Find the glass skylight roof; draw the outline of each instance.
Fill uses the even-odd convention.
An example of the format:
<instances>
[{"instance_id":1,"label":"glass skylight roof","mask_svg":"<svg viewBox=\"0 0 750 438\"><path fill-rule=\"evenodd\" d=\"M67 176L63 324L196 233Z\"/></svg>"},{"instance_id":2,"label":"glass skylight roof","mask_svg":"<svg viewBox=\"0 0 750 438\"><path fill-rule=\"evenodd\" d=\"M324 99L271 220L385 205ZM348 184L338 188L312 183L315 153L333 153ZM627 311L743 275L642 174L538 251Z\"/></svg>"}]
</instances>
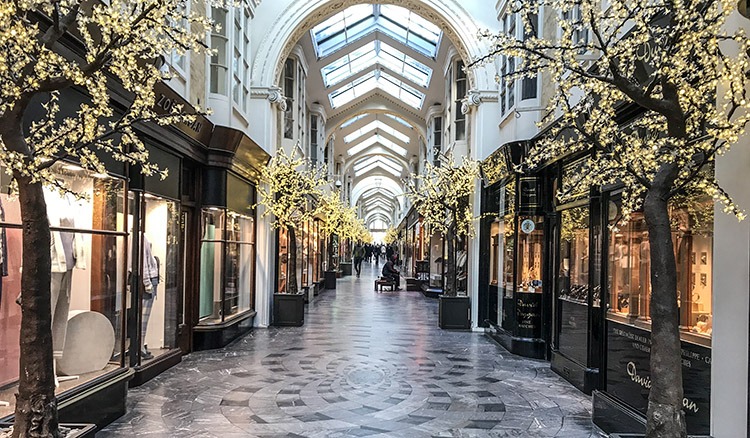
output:
<instances>
[{"instance_id":1,"label":"glass skylight roof","mask_svg":"<svg viewBox=\"0 0 750 438\"><path fill-rule=\"evenodd\" d=\"M370 115L371 114L363 114L353 117L345 122L339 127L341 128L345 128Z\"/></svg>"},{"instance_id":2,"label":"glass skylight roof","mask_svg":"<svg viewBox=\"0 0 750 438\"><path fill-rule=\"evenodd\" d=\"M397 116L390 114L384 114L388 117L394 120L411 129L413 127L410 123L403 119Z\"/></svg>"},{"instance_id":3,"label":"glass skylight roof","mask_svg":"<svg viewBox=\"0 0 750 438\"><path fill-rule=\"evenodd\" d=\"M380 31L420 53L431 58L435 59L442 34L439 28L422 17L403 7L392 5L356 5L350 7L319 24L312 29L312 38L319 58L325 57L347 45L351 42L375 31Z\"/></svg>"},{"instance_id":4,"label":"glass skylight roof","mask_svg":"<svg viewBox=\"0 0 750 438\"><path fill-rule=\"evenodd\" d=\"M400 176L400 172L398 172L389 167L385 166L383 163L377 162L364 167L359 170L354 172L355 177L358 177L372 170L377 169L381 169L386 172L396 177Z\"/></svg>"},{"instance_id":5,"label":"glass skylight roof","mask_svg":"<svg viewBox=\"0 0 750 438\"><path fill-rule=\"evenodd\" d=\"M379 144L403 157L407 156L407 150L386 138L385 138L378 134L375 134L357 145L350 148L347 152L348 156L352 156L376 144Z\"/></svg>"},{"instance_id":6,"label":"glass skylight roof","mask_svg":"<svg viewBox=\"0 0 750 438\"><path fill-rule=\"evenodd\" d=\"M403 169L403 166L399 163L390 158L381 156L372 156L360 160L356 163L354 167L355 173L359 170L371 164L376 163L381 163L386 166L400 173Z\"/></svg>"},{"instance_id":7,"label":"glass skylight roof","mask_svg":"<svg viewBox=\"0 0 750 438\"><path fill-rule=\"evenodd\" d=\"M379 120L372 121L363 127L345 136L344 139L344 143L350 143L370 132L377 129L387 133L396 138L403 143L408 144L409 142L409 136L399 131Z\"/></svg>"},{"instance_id":8,"label":"glass skylight roof","mask_svg":"<svg viewBox=\"0 0 750 438\"><path fill-rule=\"evenodd\" d=\"M377 64L385 67L420 86L428 87L432 73L432 69L420 62L383 42L376 40L368 43L326 66L321 69L324 82L327 87L337 84L360 72L368 69Z\"/></svg>"},{"instance_id":9,"label":"glass skylight roof","mask_svg":"<svg viewBox=\"0 0 750 438\"><path fill-rule=\"evenodd\" d=\"M395 77L385 72L378 70L374 70L334 91L328 95L333 109L346 104L356 99L377 88L382 90L408 105L420 110L425 99L425 94Z\"/></svg>"}]
</instances>

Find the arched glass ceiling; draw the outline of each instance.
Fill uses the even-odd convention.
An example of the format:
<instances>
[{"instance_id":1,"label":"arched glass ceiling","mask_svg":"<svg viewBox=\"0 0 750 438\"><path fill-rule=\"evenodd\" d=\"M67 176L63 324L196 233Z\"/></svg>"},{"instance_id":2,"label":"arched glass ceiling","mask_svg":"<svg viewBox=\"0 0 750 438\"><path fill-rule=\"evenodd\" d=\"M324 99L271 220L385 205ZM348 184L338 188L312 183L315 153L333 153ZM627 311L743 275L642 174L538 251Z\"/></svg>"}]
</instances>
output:
<instances>
[{"instance_id":1,"label":"arched glass ceiling","mask_svg":"<svg viewBox=\"0 0 750 438\"><path fill-rule=\"evenodd\" d=\"M403 198L403 188L397 183L395 178L380 176L366 176L356 183L352 189L352 205L355 205L364 192L369 192L369 190L383 190L390 194L392 198L402 206L404 201Z\"/></svg>"},{"instance_id":2,"label":"arched glass ceiling","mask_svg":"<svg viewBox=\"0 0 750 438\"><path fill-rule=\"evenodd\" d=\"M388 117L409 128L409 129L413 129L413 127L410 123L403 119L397 116L390 114L384 114Z\"/></svg>"},{"instance_id":3,"label":"arched glass ceiling","mask_svg":"<svg viewBox=\"0 0 750 438\"><path fill-rule=\"evenodd\" d=\"M376 65L380 65L387 68L420 86L427 88L432 74L432 69L422 63L381 41L377 40L368 43L322 68L321 71L325 86L330 87L350 78L355 75Z\"/></svg>"},{"instance_id":4,"label":"arched glass ceiling","mask_svg":"<svg viewBox=\"0 0 750 438\"><path fill-rule=\"evenodd\" d=\"M365 5L352 6L322 22L311 30L312 38L318 58L322 58L331 54L345 46L351 42L376 31L382 32L394 39L431 58L435 59L442 34L439 28L420 16L405 8L393 5Z\"/></svg>"},{"instance_id":5,"label":"arched glass ceiling","mask_svg":"<svg viewBox=\"0 0 750 438\"><path fill-rule=\"evenodd\" d=\"M378 134L376 134L348 149L347 153L350 157L355 155L376 144L380 144L392 152L406 158L408 151L394 142Z\"/></svg>"},{"instance_id":6,"label":"arched glass ceiling","mask_svg":"<svg viewBox=\"0 0 750 438\"><path fill-rule=\"evenodd\" d=\"M391 158L386 156L367 156L369 157L362 158L356 161L354 167L355 172L360 169L370 164L377 162L381 162L387 165L395 170L405 170L402 164Z\"/></svg>"},{"instance_id":7,"label":"arched glass ceiling","mask_svg":"<svg viewBox=\"0 0 750 438\"><path fill-rule=\"evenodd\" d=\"M364 135L376 129L387 133L396 138L404 144L408 144L410 140L409 136L394 128L379 120L376 120L345 136L343 141L346 143L350 143L358 139Z\"/></svg>"},{"instance_id":8,"label":"arched glass ceiling","mask_svg":"<svg viewBox=\"0 0 750 438\"><path fill-rule=\"evenodd\" d=\"M401 173L400 171L395 170L388 166L384 163L379 161L363 167L359 170L355 170L354 177L359 177L373 170L378 169L386 172L395 177L400 177Z\"/></svg>"},{"instance_id":9,"label":"arched glass ceiling","mask_svg":"<svg viewBox=\"0 0 750 438\"><path fill-rule=\"evenodd\" d=\"M379 89L391 95L406 104L416 109L421 109L425 98L425 94L396 77L378 69L375 69L329 94L329 98L332 108L336 108L345 105L375 89Z\"/></svg>"},{"instance_id":10,"label":"arched glass ceiling","mask_svg":"<svg viewBox=\"0 0 750 438\"><path fill-rule=\"evenodd\" d=\"M366 114L361 114L351 118L345 122L340 126L341 129L345 128L370 115L369 113L364 113Z\"/></svg>"}]
</instances>

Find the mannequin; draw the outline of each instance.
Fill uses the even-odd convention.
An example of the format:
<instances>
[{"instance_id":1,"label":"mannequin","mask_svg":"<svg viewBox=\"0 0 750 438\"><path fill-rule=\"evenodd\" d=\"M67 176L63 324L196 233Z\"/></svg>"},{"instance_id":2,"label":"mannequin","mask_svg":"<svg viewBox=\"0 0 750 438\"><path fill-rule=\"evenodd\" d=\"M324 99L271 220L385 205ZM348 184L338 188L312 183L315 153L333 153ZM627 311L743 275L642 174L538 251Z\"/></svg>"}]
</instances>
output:
<instances>
[{"instance_id":1,"label":"mannequin","mask_svg":"<svg viewBox=\"0 0 750 438\"><path fill-rule=\"evenodd\" d=\"M153 354L147 348L145 340L149 321L154 300L156 299L159 282L159 260L152 254L152 246L145 235L143 235L143 268L142 275L144 287L143 300L143 310L141 330L141 355L142 359L153 359Z\"/></svg>"},{"instance_id":2,"label":"mannequin","mask_svg":"<svg viewBox=\"0 0 750 438\"><path fill-rule=\"evenodd\" d=\"M52 231L50 247L51 261L51 300L53 351L53 357L55 362L62 357L66 336L73 272L73 268L86 269L84 246L80 235L68 232ZM44 193L47 205L49 222L51 227L58 227L75 228L75 221L74 214L76 210L75 202L71 195L67 194L62 197L51 189L45 188Z\"/></svg>"}]
</instances>

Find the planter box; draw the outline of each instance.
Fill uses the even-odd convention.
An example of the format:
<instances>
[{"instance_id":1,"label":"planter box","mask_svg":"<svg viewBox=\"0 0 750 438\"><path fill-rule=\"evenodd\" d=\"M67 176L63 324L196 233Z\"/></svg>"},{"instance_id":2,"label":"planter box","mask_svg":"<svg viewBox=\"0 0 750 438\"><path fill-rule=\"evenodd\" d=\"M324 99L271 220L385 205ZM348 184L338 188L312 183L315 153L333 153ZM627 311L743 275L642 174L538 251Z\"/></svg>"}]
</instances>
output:
<instances>
[{"instance_id":1,"label":"planter box","mask_svg":"<svg viewBox=\"0 0 750 438\"><path fill-rule=\"evenodd\" d=\"M304 314L305 294L294 294L274 293L273 310L273 325L278 326L294 326L298 327L304 325Z\"/></svg>"},{"instance_id":2,"label":"planter box","mask_svg":"<svg viewBox=\"0 0 750 438\"><path fill-rule=\"evenodd\" d=\"M342 276L348 276L352 275L352 263L350 262L343 262L339 264L342 271Z\"/></svg>"},{"instance_id":3,"label":"planter box","mask_svg":"<svg viewBox=\"0 0 750 438\"><path fill-rule=\"evenodd\" d=\"M335 290L336 288L337 276L337 271L325 271L324 282L324 288L327 290Z\"/></svg>"},{"instance_id":4,"label":"planter box","mask_svg":"<svg viewBox=\"0 0 750 438\"><path fill-rule=\"evenodd\" d=\"M470 300L468 296L439 296L439 327L442 329L471 329L470 310Z\"/></svg>"},{"instance_id":5,"label":"planter box","mask_svg":"<svg viewBox=\"0 0 750 438\"><path fill-rule=\"evenodd\" d=\"M61 429L66 429L71 430L69 434L64 436L64 438L94 438L96 433L96 426L93 424L71 424L61 423L60 425ZM0 435L13 425L11 423L0 423Z\"/></svg>"}]
</instances>

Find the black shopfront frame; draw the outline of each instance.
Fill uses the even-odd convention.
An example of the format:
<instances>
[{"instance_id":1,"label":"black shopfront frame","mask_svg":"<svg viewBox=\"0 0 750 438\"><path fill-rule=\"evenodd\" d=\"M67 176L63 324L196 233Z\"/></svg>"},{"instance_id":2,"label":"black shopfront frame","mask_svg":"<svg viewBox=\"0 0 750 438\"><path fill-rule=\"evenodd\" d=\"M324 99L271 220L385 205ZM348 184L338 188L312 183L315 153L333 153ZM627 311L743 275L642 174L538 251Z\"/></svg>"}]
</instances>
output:
<instances>
[{"instance_id":1,"label":"black shopfront frame","mask_svg":"<svg viewBox=\"0 0 750 438\"><path fill-rule=\"evenodd\" d=\"M548 266L550 222L542 206L547 202L546 195L548 191L541 175L527 176L512 174L482 190L482 207L483 217L480 223L480 260L491 260L491 226L494 219L493 214L498 215L501 210L500 202L507 196L512 197L507 208L503 206L502 211L509 210L513 228L510 245L512 249L512 274L510 295L506 296L506 288L501 292L501 281L494 284L490 281L491 267L489 263L481 263L479 267L480 282L479 287L479 318L482 326L489 329L488 334L512 353L533 358L548 359L550 332L550 295L552 291ZM522 223L532 219L535 230L544 236L533 252L540 262L537 277L541 275L541 286L535 281L525 290L518 284L524 280L519 278L519 253L521 249ZM527 255L532 251L526 250Z\"/></svg>"}]
</instances>

